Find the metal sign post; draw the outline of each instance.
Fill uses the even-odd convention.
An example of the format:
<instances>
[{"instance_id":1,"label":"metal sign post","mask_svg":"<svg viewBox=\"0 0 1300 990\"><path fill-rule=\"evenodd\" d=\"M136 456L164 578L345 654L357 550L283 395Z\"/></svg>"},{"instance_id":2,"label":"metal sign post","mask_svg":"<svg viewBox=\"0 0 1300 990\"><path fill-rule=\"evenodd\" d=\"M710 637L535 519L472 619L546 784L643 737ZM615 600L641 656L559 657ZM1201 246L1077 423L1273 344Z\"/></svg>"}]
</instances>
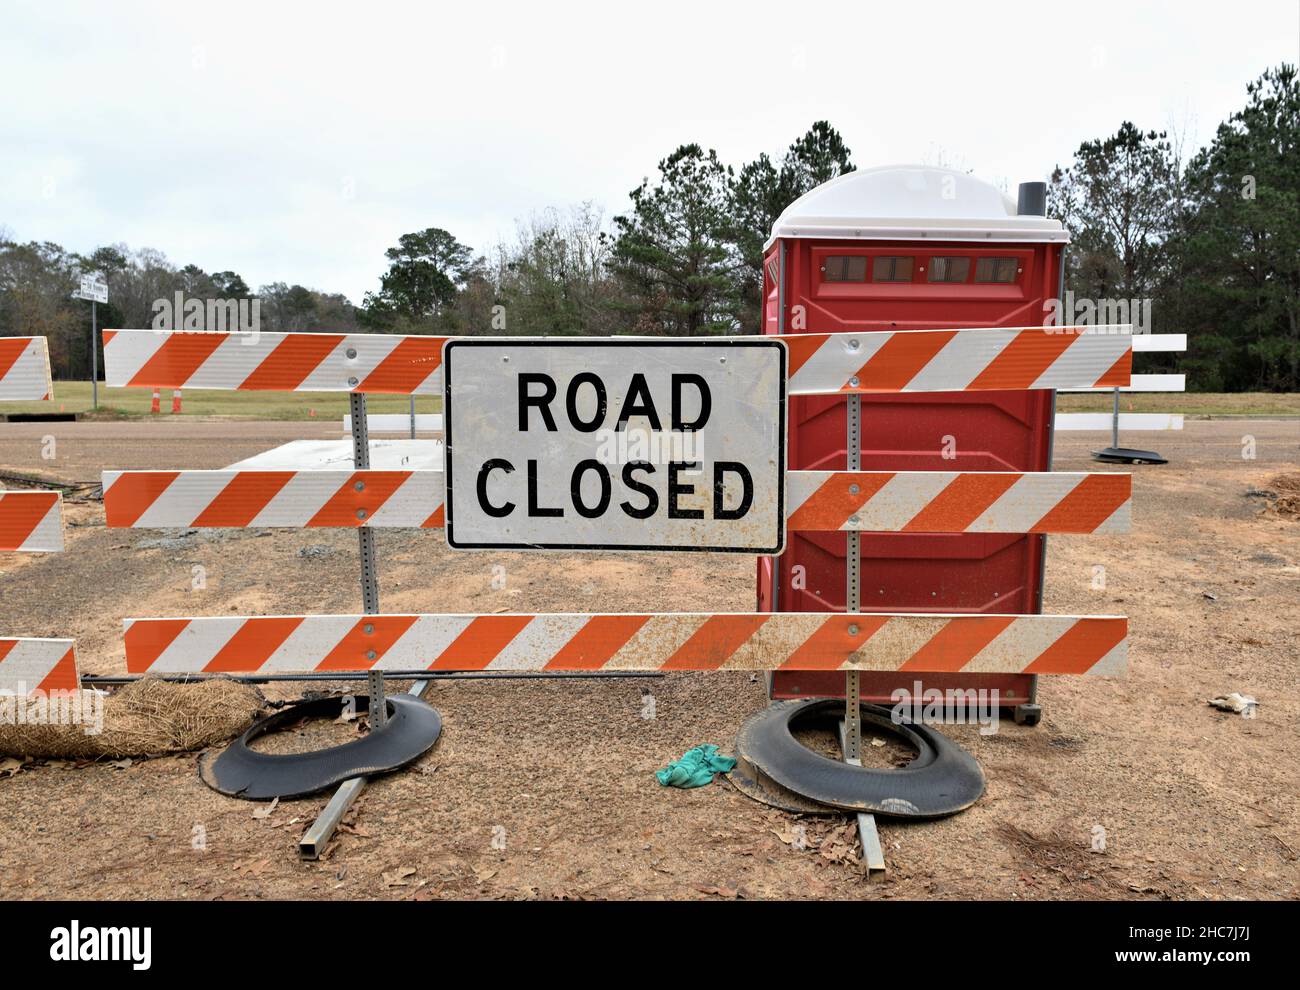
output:
<instances>
[{"instance_id":1,"label":"metal sign post","mask_svg":"<svg viewBox=\"0 0 1300 990\"><path fill-rule=\"evenodd\" d=\"M1113 393L1111 424L1112 443L1110 447L1093 452L1094 459L1104 463L1138 463L1163 464L1168 460L1153 451L1121 447L1119 439L1121 414L1120 409L1120 398L1121 388L1115 386Z\"/></svg>"},{"instance_id":2,"label":"metal sign post","mask_svg":"<svg viewBox=\"0 0 1300 990\"><path fill-rule=\"evenodd\" d=\"M98 409L98 359L96 302L92 299L91 344L92 370L92 409Z\"/></svg>"},{"instance_id":3,"label":"metal sign post","mask_svg":"<svg viewBox=\"0 0 1300 990\"><path fill-rule=\"evenodd\" d=\"M846 673L845 716L840 725L840 740L844 761L850 765L861 766L860 674L857 669ZM860 812L856 817L862 850L862 860L869 878L880 877L886 870L874 815ZM860 574L860 533L855 530L846 534L846 613L855 614L861 611ZM855 394L846 399L847 434L846 439L847 471L861 470L861 397ZM850 625L850 635L856 635L858 630ZM849 490L857 495L856 486Z\"/></svg>"},{"instance_id":4,"label":"metal sign post","mask_svg":"<svg viewBox=\"0 0 1300 990\"><path fill-rule=\"evenodd\" d=\"M1120 388L1116 386L1113 390L1112 427L1112 447L1119 448L1119 428L1120 406Z\"/></svg>"},{"instance_id":5,"label":"metal sign post","mask_svg":"<svg viewBox=\"0 0 1300 990\"><path fill-rule=\"evenodd\" d=\"M308 859L317 859L344 815L366 787L366 777L355 777L343 782L299 843L299 856ZM369 526L360 526L358 532L363 608L365 615L378 615L379 599L374 532ZM366 394L353 391L349 396L352 427L354 470L368 470L370 466ZM371 732L382 728L388 719L384 672L373 668L368 671L369 715ZM427 680L414 684L410 693L420 698L427 687ZM363 491L365 481L355 481L356 490ZM357 509L358 518L364 518L366 509ZM370 660L376 659L372 652Z\"/></svg>"},{"instance_id":6,"label":"metal sign post","mask_svg":"<svg viewBox=\"0 0 1300 990\"><path fill-rule=\"evenodd\" d=\"M857 669L846 674L846 695L844 737L844 756L847 762L860 761L861 749L860 677ZM847 534L846 543L846 613L857 614L861 607L860 584L860 535L856 530ZM852 395L846 401L847 434L846 438L847 470L856 472L861 466L861 400L859 395Z\"/></svg>"},{"instance_id":7,"label":"metal sign post","mask_svg":"<svg viewBox=\"0 0 1300 990\"><path fill-rule=\"evenodd\" d=\"M92 370L92 409L98 409L98 339L96 306L99 302L108 303L108 290L106 282L96 275L85 275L81 277L79 289L74 295L75 298L91 301L92 305L91 334L90 343Z\"/></svg>"},{"instance_id":8,"label":"metal sign post","mask_svg":"<svg viewBox=\"0 0 1300 990\"><path fill-rule=\"evenodd\" d=\"M366 615L379 614L379 598L373 528L363 526L358 529L363 610ZM365 393L350 393L350 406L353 419L353 453L354 467L357 471L368 470L370 465ZM383 726L387 718L383 670L370 669L368 676L370 699L369 719L372 730ZM367 483L358 480L355 484L358 491L362 491ZM363 519L366 513L365 508L356 510L359 519Z\"/></svg>"}]
</instances>

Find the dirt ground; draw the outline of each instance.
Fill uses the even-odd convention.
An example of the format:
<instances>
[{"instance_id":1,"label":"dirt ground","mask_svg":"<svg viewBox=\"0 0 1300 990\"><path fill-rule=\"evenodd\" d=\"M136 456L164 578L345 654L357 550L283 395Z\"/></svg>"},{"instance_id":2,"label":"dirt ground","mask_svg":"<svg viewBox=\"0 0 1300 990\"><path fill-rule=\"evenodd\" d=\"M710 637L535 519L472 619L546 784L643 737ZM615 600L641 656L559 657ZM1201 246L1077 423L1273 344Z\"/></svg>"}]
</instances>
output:
<instances>
[{"instance_id":1,"label":"dirt ground","mask_svg":"<svg viewBox=\"0 0 1300 990\"><path fill-rule=\"evenodd\" d=\"M1044 719L1035 729L1002 722L993 736L966 725L944 729L977 757L989 780L986 795L962 815L922 825L880 821L888 877L869 884L853 865L849 818L801 819L754 803L723 782L688 791L660 788L651 773L691 746L710 741L730 752L741 720L767 703L764 683L745 674L677 674L656 680L441 682L427 696L446 720L442 740L418 765L373 783L321 862L299 862L295 844L326 796L265 807L223 797L199 782L193 755L76 765L55 762L0 765L0 898L1019 898L1300 898L1300 521L1271 515L1251 492L1282 471L1300 470L1300 422L1189 420L1184 433L1133 435L1126 442L1157 446L1171 464L1135 467L1134 531L1126 537L1049 537L1045 611L1130 615L1131 666L1127 679L1045 677L1040 688ZM123 671L120 618L127 616L359 611L355 533L331 531L205 531L195 534L105 529L99 502L69 504L66 554L0 559L0 630L19 636L75 636L84 672ZM753 608L753 562L742 556L456 554L435 533L379 532L381 595L384 611L727 611ZM101 468L215 468L297 437L338 437L335 424L185 422L12 424L0 428L0 470L92 482ZM1055 467L1086 471L1101 435L1060 434ZM354 736L356 725L328 724L274 741L279 747L313 746ZM1205 699L1232 691L1253 695L1261 704L1253 720L1213 710ZM194 565L206 569L206 590L190 591ZM274 685L267 697L294 698L301 687ZM492 567L506 566L506 588L494 590ZM1098 563L1106 567L1106 590L1091 586ZM1255 437L1256 458L1242 459L1245 436ZM643 718L646 691L654 695L655 718ZM880 763L892 747L864 747Z\"/></svg>"}]
</instances>

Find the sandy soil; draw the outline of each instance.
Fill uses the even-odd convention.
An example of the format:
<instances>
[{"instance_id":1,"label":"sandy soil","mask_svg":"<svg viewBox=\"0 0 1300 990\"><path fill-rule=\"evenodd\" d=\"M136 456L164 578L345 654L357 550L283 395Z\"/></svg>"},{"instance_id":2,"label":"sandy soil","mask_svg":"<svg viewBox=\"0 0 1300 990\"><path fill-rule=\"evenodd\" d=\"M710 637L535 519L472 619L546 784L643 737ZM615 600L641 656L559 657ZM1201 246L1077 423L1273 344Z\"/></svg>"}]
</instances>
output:
<instances>
[{"instance_id":1,"label":"sandy soil","mask_svg":"<svg viewBox=\"0 0 1300 990\"><path fill-rule=\"evenodd\" d=\"M421 763L369 787L324 860L299 863L295 844L326 798L281 803L274 811L221 797L197 780L194 755L77 766L36 763L0 771L0 897L129 898L719 898L1295 898L1300 896L1300 662L1300 522L1269 515L1248 490L1299 464L1297 422L1189 421L1186 432L1125 438L1159 447L1172 464L1135 468L1135 529L1123 538L1051 537L1046 611L1129 614L1132 664L1127 679L1048 678L1039 690L1045 717L1036 729L1003 722L994 736L963 725L944 730L974 753L988 775L988 792L971 810L941 822L909 825L881 821L888 879L868 884L853 865L849 819L799 819L753 803L722 782L693 791L661 789L651 772L692 745L710 741L730 750L740 721L766 703L764 684L745 674L680 674L653 680L439 683L428 696L445 716L445 736ZM105 529L98 502L69 504L67 554L0 560L0 628L10 634L76 636L83 670L104 673L124 670L119 619L127 615L358 611L355 534L325 531L176 534ZM753 606L753 564L747 557L454 554L433 533L380 532L382 602L386 611L745 610ZM335 424L183 423L11 424L0 431L0 469L87 482L103 467L219 467L290 438L339 435ZM1058 436L1057 468L1092 469L1088 450L1106 441L1086 433ZM310 725L274 744L289 749L349 738L356 725ZM1235 689L1260 699L1258 718L1246 719L1212 710L1204 700ZM206 569L207 590L190 591L194 565ZM1107 567L1107 590L1091 588L1095 564ZM1257 459L1242 460L1242 437L1256 437ZM42 460L41 438L56 436L56 458ZM655 695L655 718L643 718L643 691ZM506 588L491 586L496 564L506 566ZM296 686L272 686L268 697L294 697ZM1106 850L1091 851L1096 827L1105 829Z\"/></svg>"}]
</instances>

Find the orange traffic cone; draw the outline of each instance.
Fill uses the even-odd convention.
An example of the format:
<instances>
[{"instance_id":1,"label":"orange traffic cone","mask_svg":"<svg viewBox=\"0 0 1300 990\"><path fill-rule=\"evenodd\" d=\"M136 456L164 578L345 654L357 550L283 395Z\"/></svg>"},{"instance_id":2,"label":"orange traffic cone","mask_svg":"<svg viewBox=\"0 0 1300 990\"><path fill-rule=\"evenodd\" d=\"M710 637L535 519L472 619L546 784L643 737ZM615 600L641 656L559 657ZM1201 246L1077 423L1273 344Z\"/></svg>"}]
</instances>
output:
<instances>
[{"instance_id":1,"label":"orange traffic cone","mask_svg":"<svg viewBox=\"0 0 1300 990\"><path fill-rule=\"evenodd\" d=\"M172 406L171 410L172 414L180 414L182 410L182 394L181 390L174 390L172 398Z\"/></svg>"},{"instance_id":2,"label":"orange traffic cone","mask_svg":"<svg viewBox=\"0 0 1300 990\"><path fill-rule=\"evenodd\" d=\"M160 414L160 390L156 387L153 391L150 412L153 414Z\"/></svg>"}]
</instances>

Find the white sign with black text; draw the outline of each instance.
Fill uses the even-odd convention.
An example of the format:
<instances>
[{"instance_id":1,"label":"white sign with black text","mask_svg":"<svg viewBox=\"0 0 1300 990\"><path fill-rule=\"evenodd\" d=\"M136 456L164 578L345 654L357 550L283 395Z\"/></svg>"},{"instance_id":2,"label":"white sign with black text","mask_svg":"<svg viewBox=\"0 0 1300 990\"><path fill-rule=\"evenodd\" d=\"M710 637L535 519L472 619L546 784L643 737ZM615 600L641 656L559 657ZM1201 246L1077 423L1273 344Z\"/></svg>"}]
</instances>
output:
<instances>
[{"instance_id":1,"label":"white sign with black text","mask_svg":"<svg viewBox=\"0 0 1300 990\"><path fill-rule=\"evenodd\" d=\"M446 516L447 543L454 549L686 550L780 554L784 543L785 408L786 352L783 342L770 338L665 339L661 338L462 338L449 340L444 349Z\"/></svg>"},{"instance_id":2,"label":"white sign with black text","mask_svg":"<svg viewBox=\"0 0 1300 990\"><path fill-rule=\"evenodd\" d=\"M108 288L106 282L96 275L86 275L81 277L79 291L73 295L83 300L104 303L108 303Z\"/></svg>"}]
</instances>

